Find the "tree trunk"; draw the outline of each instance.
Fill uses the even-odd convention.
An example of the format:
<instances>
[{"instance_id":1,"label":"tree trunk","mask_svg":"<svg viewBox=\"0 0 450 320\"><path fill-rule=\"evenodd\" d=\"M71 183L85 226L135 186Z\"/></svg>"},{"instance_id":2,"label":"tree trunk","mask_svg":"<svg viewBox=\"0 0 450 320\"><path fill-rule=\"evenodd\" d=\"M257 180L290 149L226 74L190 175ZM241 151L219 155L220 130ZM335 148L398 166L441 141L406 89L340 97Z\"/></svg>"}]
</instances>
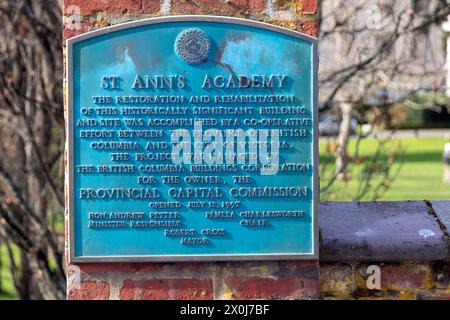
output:
<instances>
[{"instance_id":1,"label":"tree trunk","mask_svg":"<svg viewBox=\"0 0 450 320\"><path fill-rule=\"evenodd\" d=\"M347 153L348 143L351 132L351 113L352 115L353 104L345 102L344 103L340 103L339 107L341 111L342 115L342 121L340 125L338 139L335 164L335 174L341 176L345 175L346 168L347 162Z\"/></svg>"},{"instance_id":2,"label":"tree trunk","mask_svg":"<svg viewBox=\"0 0 450 320\"><path fill-rule=\"evenodd\" d=\"M2 279L3 273L3 261L1 252L2 248L2 241L0 237L0 294L2 294L4 293L3 284L3 277Z\"/></svg>"}]
</instances>

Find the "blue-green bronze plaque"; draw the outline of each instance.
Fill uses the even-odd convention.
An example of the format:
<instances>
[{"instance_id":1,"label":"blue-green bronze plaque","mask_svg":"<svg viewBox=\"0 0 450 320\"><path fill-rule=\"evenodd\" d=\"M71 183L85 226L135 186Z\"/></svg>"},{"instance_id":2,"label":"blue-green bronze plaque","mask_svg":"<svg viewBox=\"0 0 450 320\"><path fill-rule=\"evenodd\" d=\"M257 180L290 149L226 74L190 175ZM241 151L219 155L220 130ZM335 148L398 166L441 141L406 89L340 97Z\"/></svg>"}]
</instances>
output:
<instances>
[{"instance_id":1,"label":"blue-green bronze plaque","mask_svg":"<svg viewBox=\"0 0 450 320\"><path fill-rule=\"evenodd\" d=\"M108 27L67 40L68 118L68 203L71 262L94 262L183 261L309 259L317 258L317 212L318 192L317 159L317 46L315 38L268 24L240 19L205 16L182 16L149 19Z\"/></svg>"}]
</instances>

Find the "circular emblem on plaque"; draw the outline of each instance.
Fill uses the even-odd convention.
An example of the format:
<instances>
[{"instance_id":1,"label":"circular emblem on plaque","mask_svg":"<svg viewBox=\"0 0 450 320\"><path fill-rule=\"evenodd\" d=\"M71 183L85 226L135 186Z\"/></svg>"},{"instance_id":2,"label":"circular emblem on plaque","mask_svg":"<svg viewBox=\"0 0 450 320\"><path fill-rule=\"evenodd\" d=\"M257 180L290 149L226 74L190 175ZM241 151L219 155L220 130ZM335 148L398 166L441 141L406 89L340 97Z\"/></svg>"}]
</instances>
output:
<instances>
[{"instance_id":1,"label":"circular emblem on plaque","mask_svg":"<svg viewBox=\"0 0 450 320\"><path fill-rule=\"evenodd\" d=\"M206 60L209 53L210 47L210 42L205 32L199 29L195 28L191 28L185 30L178 35L175 42L175 51L178 57L190 64L194 64Z\"/></svg>"}]
</instances>

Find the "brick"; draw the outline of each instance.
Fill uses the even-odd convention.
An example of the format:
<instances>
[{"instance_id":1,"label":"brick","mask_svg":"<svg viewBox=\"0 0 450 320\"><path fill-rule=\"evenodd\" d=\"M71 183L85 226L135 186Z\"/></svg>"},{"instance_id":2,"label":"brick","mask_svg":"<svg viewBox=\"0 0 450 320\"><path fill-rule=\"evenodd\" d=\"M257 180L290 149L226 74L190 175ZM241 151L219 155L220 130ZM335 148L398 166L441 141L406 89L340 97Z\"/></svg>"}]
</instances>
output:
<instances>
[{"instance_id":1,"label":"brick","mask_svg":"<svg viewBox=\"0 0 450 320\"><path fill-rule=\"evenodd\" d=\"M450 300L450 291L443 291L439 290L435 291L431 290L430 291L422 292L417 295L417 299L420 300Z\"/></svg>"},{"instance_id":2,"label":"brick","mask_svg":"<svg viewBox=\"0 0 450 320\"><path fill-rule=\"evenodd\" d=\"M110 291L110 287L109 283L105 282L95 281L85 281L80 284L79 288L70 287L67 294L67 299L72 300L105 300L109 299Z\"/></svg>"},{"instance_id":3,"label":"brick","mask_svg":"<svg viewBox=\"0 0 450 320\"><path fill-rule=\"evenodd\" d=\"M279 10L287 10L291 9L298 14L316 14L317 12L318 4L318 0L278 0L274 2L275 6L275 8Z\"/></svg>"},{"instance_id":4,"label":"brick","mask_svg":"<svg viewBox=\"0 0 450 320\"><path fill-rule=\"evenodd\" d=\"M201 300L208 300L213 298L213 284L211 279L148 279L144 280L125 280L120 291L120 300L174 300L186 300L190 299Z\"/></svg>"},{"instance_id":5,"label":"brick","mask_svg":"<svg viewBox=\"0 0 450 320\"><path fill-rule=\"evenodd\" d=\"M143 14L152 14L158 12L160 9L160 0L122 0L118 1L102 0L66 0L64 3L64 14L73 14L72 6L78 6L81 15L89 15L97 12L104 11L111 14L132 14L136 13Z\"/></svg>"},{"instance_id":6,"label":"brick","mask_svg":"<svg viewBox=\"0 0 450 320\"><path fill-rule=\"evenodd\" d=\"M317 21L309 21L297 20L293 22L294 29L299 32L315 37L317 37L318 33L318 30Z\"/></svg>"},{"instance_id":7,"label":"brick","mask_svg":"<svg viewBox=\"0 0 450 320\"><path fill-rule=\"evenodd\" d=\"M85 274L108 273L115 272L130 273L134 273L138 272L140 273L160 271L167 270L171 269L171 272L179 272L184 271L197 272L204 272L210 268L210 264L204 263L189 263L175 264L153 263L96 263L94 264L85 264L79 265L80 272Z\"/></svg>"},{"instance_id":8,"label":"brick","mask_svg":"<svg viewBox=\"0 0 450 320\"><path fill-rule=\"evenodd\" d=\"M316 14L317 12L317 8L318 0L298 0L295 2L298 2L298 9L303 13L312 14Z\"/></svg>"},{"instance_id":9,"label":"brick","mask_svg":"<svg viewBox=\"0 0 450 320\"><path fill-rule=\"evenodd\" d=\"M329 296L337 298L348 298L354 295L356 288L354 269L351 264L343 264L335 263L333 264L321 264L320 269L320 291L322 296L327 297Z\"/></svg>"},{"instance_id":10,"label":"brick","mask_svg":"<svg viewBox=\"0 0 450 320\"><path fill-rule=\"evenodd\" d=\"M268 19L264 22L271 24L277 25L281 27L294 30L314 37L317 37L317 21L315 20L306 19L296 20L286 20L272 19Z\"/></svg>"},{"instance_id":11,"label":"brick","mask_svg":"<svg viewBox=\"0 0 450 320\"><path fill-rule=\"evenodd\" d=\"M227 15L239 13L263 13L265 6L265 0L231 0L227 1L209 0L181 0L172 2L172 6L174 14L206 14Z\"/></svg>"},{"instance_id":12,"label":"brick","mask_svg":"<svg viewBox=\"0 0 450 320\"><path fill-rule=\"evenodd\" d=\"M226 279L226 283L233 299L283 299L292 298L296 299L305 298L316 298L318 294L318 281L313 279L302 279L298 277L270 278L232 276Z\"/></svg>"},{"instance_id":13,"label":"brick","mask_svg":"<svg viewBox=\"0 0 450 320\"><path fill-rule=\"evenodd\" d=\"M300 1L298 0L278 0L274 1L274 6L276 9L280 9L285 10L291 8L295 3ZM300 0L301 3L303 1L301 0Z\"/></svg>"},{"instance_id":14,"label":"brick","mask_svg":"<svg viewBox=\"0 0 450 320\"><path fill-rule=\"evenodd\" d=\"M391 265L385 266L381 268L381 289L396 289L400 290L411 289L423 289L427 287L427 280L429 269L429 267L425 265L403 264L399 265Z\"/></svg>"},{"instance_id":15,"label":"brick","mask_svg":"<svg viewBox=\"0 0 450 320\"><path fill-rule=\"evenodd\" d=\"M450 290L450 263L446 261L441 261L443 262L435 262L432 264L433 272L433 287L441 289L446 289Z\"/></svg>"},{"instance_id":16,"label":"brick","mask_svg":"<svg viewBox=\"0 0 450 320\"><path fill-rule=\"evenodd\" d=\"M80 271L82 273L90 274L97 273L121 272L126 273L142 272L147 271L152 271L164 268L164 264L159 264L157 263L153 264L137 263L133 264L129 263L97 263L95 264L85 264L79 265Z\"/></svg>"},{"instance_id":17,"label":"brick","mask_svg":"<svg viewBox=\"0 0 450 320\"><path fill-rule=\"evenodd\" d=\"M399 301L410 300L414 300L414 295L410 294L406 295L400 296L392 296L374 297L373 296L367 297L354 297L358 300L362 300L381 301Z\"/></svg>"},{"instance_id":18,"label":"brick","mask_svg":"<svg viewBox=\"0 0 450 320\"><path fill-rule=\"evenodd\" d=\"M139 13L144 14L153 14L159 12L160 10L161 1L159 0L143 0L141 9Z\"/></svg>"},{"instance_id":19,"label":"brick","mask_svg":"<svg viewBox=\"0 0 450 320\"><path fill-rule=\"evenodd\" d=\"M319 279L314 279L304 278L306 279L302 279L303 285L303 298L307 298L318 299L320 295L320 284Z\"/></svg>"},{"instance_id":20,"label":"brick","mask_svg":"<svg viewBox=\"0 0 450 320\"><path fill-rule=\"evenodd\" d=\"M279 261L277 264L279 269L273 274L280 276L297 276L303 278L319 280L319 261L295 261L287 260L285 261Z\"/></svg>"}]
</instances>

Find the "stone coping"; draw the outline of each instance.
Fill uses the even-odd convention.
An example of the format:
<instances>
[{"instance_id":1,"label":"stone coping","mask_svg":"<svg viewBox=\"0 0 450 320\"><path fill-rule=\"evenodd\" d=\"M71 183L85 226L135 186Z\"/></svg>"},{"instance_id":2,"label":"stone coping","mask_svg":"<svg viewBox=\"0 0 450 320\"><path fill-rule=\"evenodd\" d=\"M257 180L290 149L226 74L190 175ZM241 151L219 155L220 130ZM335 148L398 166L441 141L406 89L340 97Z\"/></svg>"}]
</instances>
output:
<instances>
[{"instance_id":1,"label":"stone coping","mask_svg":"<svg viewBox=\"0 0 450 320\"><path fill-rule=\"evenodd\" d=\"M407 260L426 261L446 260L450 258L450 239L448 231L450 227L450 201L391 201L387 202L321 202L319 208L320 244L320 249L319 253L321 261L403 261Z\"/></svg>"}]
</instances>

